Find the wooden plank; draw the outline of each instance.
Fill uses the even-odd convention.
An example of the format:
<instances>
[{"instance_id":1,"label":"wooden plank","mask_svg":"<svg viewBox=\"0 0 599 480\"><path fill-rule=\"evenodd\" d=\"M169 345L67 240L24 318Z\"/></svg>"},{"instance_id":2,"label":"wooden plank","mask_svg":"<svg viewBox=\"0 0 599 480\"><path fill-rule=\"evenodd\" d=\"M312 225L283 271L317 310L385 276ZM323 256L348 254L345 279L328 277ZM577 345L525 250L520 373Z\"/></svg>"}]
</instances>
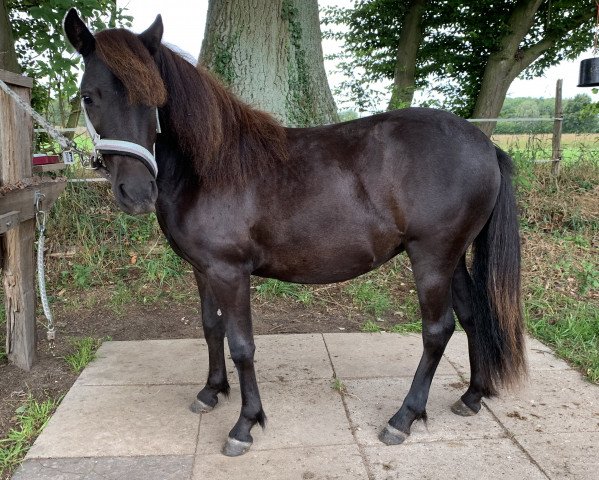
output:
<instances>
[{"instance_id":1,"label":"wooden plank","mask_svg":"<svg viewBox=\"0 0 599 480\"><path fill-rule=\"evenodd\" d=\"M20 223L19 215L19 211L12 211L0 216L0 234L3 234L10 230Z\"/></svg>"},{"instance_id":2,"label":"wooden plank","mask_svg":"<svg viewBox=\"0 0 599 480\"><path fill-rule=\"evenodd\" d=\"M41 173L58 171L62 170L66 168L66 164L61 162L59 163L40 165L33 165L32 169L33 173Z\"/></svg>"},{"instance_id":3,"label":"wooden plank","mask_svg":"<svg viewBox=\"0 0 599 480\"><path fill-rule=\"evenodd\" d=\"M8 71L0 69L0 79L11 86L17 86L24 87L30 89L33 87L33 79L29 77L24 76Z\"/></svg>"},{"instance_id":4,"label":"wooden plank","mask_svg":"<svg viewBox=\"0 0 599 480\"><path fill-rule=\"evenodd\" d=\"M18 211L22 222L35 217L35 193L39 192L45 195L42 207L47 213L66 185L66 180L57 181L53 179L49 179L45 182L9 191L0 196L0 215L4 215L12 211Z\"/></svg>"},{"instance_id":5,"label":"wooden plank","mask_svg":"<svg viewBox=\"0 0 599 480\"><path fill-rule=\"evenodd\" d=\"M36 299L34 277L35 272L34 259L35 220L31 219L6 232L4 242L4 263L3 268L4 276L3 283L5 292L7 333L6 348L10 362L25 370L30 370L36 359L36 320L35 313Z\"/></svg>"},{"instance_id":6,"label":"wooden plank","mask_svg":"<svg viewBox=\"0 0 599 480\"><path fill-rule=\"evenodd\" d=\"M19 367L27 370L31 368L36 358L36 337L34 259L35 219L25 220L21 219L22 223L5 234L4 239L3 283L4 287L7 330L7 351L9 360ZM31 176L31 151L33 123L31 118L4 92L0 90L0 186L13 185ZM5 73L3 78L9 79L11 86L26 102L30 101L30 82L14 77L7 78ZM11 208L3 213L21 210L18 208Z\"/></svg>"},{"instance_id":7,"label":"wooden plank","mask_svg":"<svg viewBox=\"0 0 599 480\"><path fill-rule=\"evenodd\" d=\"M561 141L563 122L562 95L562 86L563 80L558 78L556 85L555 109L554 116L554 124L552 140L552 175L558 175L559 173L562 154Z\"/></svg>"},{"instance_id":8,"label":"wooden plank","mask_svg":"<svg viewBox=\"0 0 599 480\"><path fill-rule=\"evenodd\" d=\"M13 99L0 89L0 185L15 183L25 178L31 177L32 173L31 148L33 137L33 123L31 117L19 107ZM28 103L30 98L30 89L21 87L14 87L13 90L17 93Z\"/></svg>"}]
</instances>

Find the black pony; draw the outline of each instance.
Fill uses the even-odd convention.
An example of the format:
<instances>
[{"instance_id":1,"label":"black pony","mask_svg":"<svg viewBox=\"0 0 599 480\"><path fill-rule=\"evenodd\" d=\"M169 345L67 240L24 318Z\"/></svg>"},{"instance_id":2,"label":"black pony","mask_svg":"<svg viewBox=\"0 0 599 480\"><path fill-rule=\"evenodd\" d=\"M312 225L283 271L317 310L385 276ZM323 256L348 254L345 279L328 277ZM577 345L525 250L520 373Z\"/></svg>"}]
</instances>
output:
<instances>
[{"instance_id":1,"label":"black pony","mask_svg":"<svg viewBox=\"0 0 599 480\"><path fill-rule=\"evenodd\" d=\"M192 265L200 292L203 326L209 350L209 379L191 407L196 412L208 412L218 403L218 393L229 394L224 355L224 336L228 339L231 355L239 375L242 400L241 413L222 451L227 455L241 455L252 445L251 427L266 424L254 370L254 346L250 309L250 274L300 283L323 283L343 281L368 272L405 250L411 260L423 321L423 353L409 392L400 408L379 435L386 444L402 443L415 420L426 418L426 404L433 376L455 326L454 311L468 336L471 376L469 388L451 409L459 415L472 415L481 409L481 397L494 395L500 386L516 382L525 371L520 290L520 256L517 214L511 180L512 160L475 127L452 114L433 109L409 108L342 123L312 128L283 128L270 116L247 105L225 89L202 66L197 68L160 43L163 31L161 17L139 36L122 29L105 30L93 36L72 8L65 18L65 32L86 63L80 91L89 120L100 136L139 145L149 154L154 144L158 175L134 154L116 150L103 154L103 169L109 174L118 204L126 212L143 213L155 210L161 227L174 251ZM472 271L467 270L466 253L473 246ZM157 135L157 116L163 127Z\"/></svg>"}]
</instances>

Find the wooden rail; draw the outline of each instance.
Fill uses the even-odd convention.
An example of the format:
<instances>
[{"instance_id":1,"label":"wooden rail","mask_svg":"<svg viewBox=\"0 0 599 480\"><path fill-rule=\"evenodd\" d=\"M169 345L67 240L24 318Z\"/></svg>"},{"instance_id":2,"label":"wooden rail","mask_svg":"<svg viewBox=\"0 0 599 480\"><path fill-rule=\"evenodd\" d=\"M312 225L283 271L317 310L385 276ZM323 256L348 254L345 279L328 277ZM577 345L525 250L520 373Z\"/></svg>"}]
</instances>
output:
<instances>
[{"instance_id":1,"label":"wooden rail","mask_svg":"<svg viewBox=\"0 0 599 480\"><path fill-rule=\"evenodd\" d=\"M43 208L47 211L66 185L66 181L59 181L45 177L32 177L32 146L33 125L31 117L25 112L4 92L0 90L0 233L2 240L0 244L0 255L3 277L7 329L6 348L9 360L21 368L30 370L36 358L36 309L34 248L35 234L35 203L36 193L44 193ZM6 71L0 70L0 78L26 101L30 102L31 79Z\"/></svg>"}]
</instances>

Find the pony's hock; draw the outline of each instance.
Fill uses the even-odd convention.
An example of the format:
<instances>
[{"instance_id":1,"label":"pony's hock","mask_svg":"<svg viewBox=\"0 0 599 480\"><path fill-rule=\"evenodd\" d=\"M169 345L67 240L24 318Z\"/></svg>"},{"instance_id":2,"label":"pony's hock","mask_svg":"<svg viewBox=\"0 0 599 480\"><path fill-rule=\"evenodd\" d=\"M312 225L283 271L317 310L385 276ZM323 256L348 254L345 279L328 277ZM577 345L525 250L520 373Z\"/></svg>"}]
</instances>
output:
<instances>
[{"instance_id":1,"label":"pony's hock","mask_svg":"<svg viewBox=\"0 0 599 480\"><path fill-rule=\"evenodd\" d=\"M338 124L312 128L285 129L269 115L249 107L221 85L210 73L189 63L161 43L163 28L161 16L139 36L120 28L92 34L72 8L65 17L64 26L68 39L82 56L86 67L80 88L92 131L102 138L117 138L151 151L154 144L156 170L126 150L103 152L103 167L109 175L117 202L128 213L142 213L155 208L158 221L174 251L192 265L201 298L203 328L209 351L208 381L196 398L205 405L215 406L219 393L229 392L224 352L225 334L239 378L242 403L238 420L230 431L223 453L236 456L250 448L252 426L266 422L255 371L250 304L250 274L302 283L327 283L347 280L372 270L405 250L411 260L423 318L423 351L412 384L400 408L380 436L385 443L397 443L411 432L413 421L425 418L430 386L446 346L455 328L453 311L468 336L471 363L470 384L462 399L474 413L480 408L482 396L491 397L505 384L516 384L525 371L522 316L520 308L520 248L511 159L474 126L450 113L422 108L405 109ZM472 267L466 266L466 252L472 246L474 251ZM156 111L163 128L157 133Z\"/></svg>"}]
</instances>

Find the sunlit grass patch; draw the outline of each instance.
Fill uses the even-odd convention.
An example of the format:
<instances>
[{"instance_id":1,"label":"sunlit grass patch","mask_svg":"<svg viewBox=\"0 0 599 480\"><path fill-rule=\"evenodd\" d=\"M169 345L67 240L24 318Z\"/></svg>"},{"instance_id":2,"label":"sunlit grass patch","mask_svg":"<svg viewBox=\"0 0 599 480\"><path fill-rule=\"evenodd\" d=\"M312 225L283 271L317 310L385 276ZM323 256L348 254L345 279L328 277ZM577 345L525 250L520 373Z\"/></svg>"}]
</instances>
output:
<instances>
[{"instance_id":1,"label":"sunlit grass patch","mask_svg":"<svg viewBox=\"0 0 599 480\"><path fill-rule=\"evenodd\" d=\"M64 357L66 362L75 373L79 373L95 358L95 354L97 350L103 342L103 339L98 339L90 337L83 337L85 338L75 339L71 342L74 348L74 352Z\"/></svg>"},{"instance_id":2,"label":"sunlit grass patch","mask_svg":"<svg viewBox=\"0 0 599 480\"><path fill-rule=\"evenodd\" d=\"M20 463L26 454L34 440L39 435L46 425L50 417L60 402L60 400L49 398L41 402L39 402L30 395L25 403L16 409L16 424L8 433L6 437L0 440L0 477L4 478L3 476L15 469Z\"/></svg>"}]
</instances>

